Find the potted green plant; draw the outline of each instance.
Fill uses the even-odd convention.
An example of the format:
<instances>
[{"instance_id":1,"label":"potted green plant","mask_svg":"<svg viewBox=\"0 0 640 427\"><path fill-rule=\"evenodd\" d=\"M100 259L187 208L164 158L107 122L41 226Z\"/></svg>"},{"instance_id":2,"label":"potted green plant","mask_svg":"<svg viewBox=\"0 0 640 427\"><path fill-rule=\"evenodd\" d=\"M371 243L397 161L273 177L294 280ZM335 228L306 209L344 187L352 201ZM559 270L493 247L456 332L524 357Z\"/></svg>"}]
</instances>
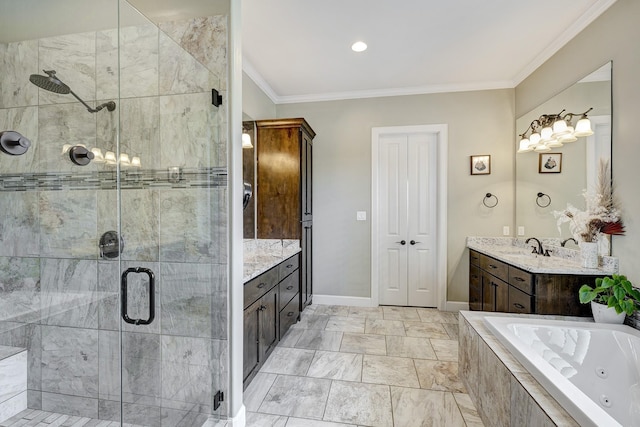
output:
<instances>
[{"instance_id":1,"label":"potted green plant","mask_svg":"<svg viewBox=\"0 0 640 427\"><path fill-rule=\"evenodd\" d=\"M630 281L623 275L614 275L610 277L596 278L595 288L585 284L579 290L579 296L580 302L584 304L590 303L595 321L601 323L623 323L626 315L632 315L635 311L640 309L640 291L634 288Z\"/></svg>"}]
</instances>

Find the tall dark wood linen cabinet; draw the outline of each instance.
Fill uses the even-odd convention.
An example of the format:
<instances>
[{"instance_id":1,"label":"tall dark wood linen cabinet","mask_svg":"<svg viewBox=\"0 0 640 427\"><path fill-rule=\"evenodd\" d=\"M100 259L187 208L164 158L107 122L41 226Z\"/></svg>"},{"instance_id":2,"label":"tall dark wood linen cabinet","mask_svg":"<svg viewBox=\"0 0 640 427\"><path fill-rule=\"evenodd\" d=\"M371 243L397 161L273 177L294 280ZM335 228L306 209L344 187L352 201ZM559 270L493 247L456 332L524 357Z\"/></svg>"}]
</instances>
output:
<instances>
[{"instance_id":1,"label":"tall dark wood linen cabinet","mask_svg":"<svg viewBox=\"0 0 640 427\"><path fill-rule=\"evenodd\" d=\"M301 310L312 302L313 289L312 282L312 228L313 224L312 201L312 141L316 134L302 117L292 119L277 119L256 121L257 176L256 200L257 204L257 238L262 239L299 239L302 249L300 271L300 280Z\"/></svg>"}]
</instances>

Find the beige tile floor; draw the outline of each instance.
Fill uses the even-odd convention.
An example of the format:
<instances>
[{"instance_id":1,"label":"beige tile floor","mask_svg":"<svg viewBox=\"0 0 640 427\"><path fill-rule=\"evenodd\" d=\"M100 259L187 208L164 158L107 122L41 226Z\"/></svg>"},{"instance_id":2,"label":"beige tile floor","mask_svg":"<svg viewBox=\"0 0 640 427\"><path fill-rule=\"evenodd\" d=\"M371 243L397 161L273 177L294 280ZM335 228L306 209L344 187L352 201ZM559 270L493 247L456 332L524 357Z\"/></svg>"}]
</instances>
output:
<instances>
[{"instance_id":1,"label":"beige tile floor","mask_svg":"<svg viewBox=\"0 0 640 427\"><path fill-rule=\"evenodd\" d=\"M430 309L399 307L383 307L371 308L317 305L306 307L301 319L283 338L244 393L244 401L247 411L247 427L300 427L374 426L389 427L421 426L474 427L483 425L458 376L458 337L457 314Z\"/></svg>"}]
</instances>

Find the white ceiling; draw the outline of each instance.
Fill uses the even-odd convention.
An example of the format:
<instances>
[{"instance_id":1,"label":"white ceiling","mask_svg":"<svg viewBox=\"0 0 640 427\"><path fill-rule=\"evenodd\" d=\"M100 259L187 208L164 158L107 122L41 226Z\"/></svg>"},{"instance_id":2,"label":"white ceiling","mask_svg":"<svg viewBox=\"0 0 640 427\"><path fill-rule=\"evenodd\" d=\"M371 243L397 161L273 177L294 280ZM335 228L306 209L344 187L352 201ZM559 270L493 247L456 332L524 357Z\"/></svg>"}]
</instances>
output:
<instances>
[{"instance_id":1,"label":"white ceiling","mask_svg":"<svg viewBox=\"0 0 640 427\"><path fill-rule=\"evenodd\" d=\"M267 94L274 102L281 103L468 90L477 90L514 87L615 2L615 0L273 0L242 0L242 31L243 69ZM364 40L370 48L362 53L351 52L350 45L357 40Z\"/></svg>"}]
</instances>

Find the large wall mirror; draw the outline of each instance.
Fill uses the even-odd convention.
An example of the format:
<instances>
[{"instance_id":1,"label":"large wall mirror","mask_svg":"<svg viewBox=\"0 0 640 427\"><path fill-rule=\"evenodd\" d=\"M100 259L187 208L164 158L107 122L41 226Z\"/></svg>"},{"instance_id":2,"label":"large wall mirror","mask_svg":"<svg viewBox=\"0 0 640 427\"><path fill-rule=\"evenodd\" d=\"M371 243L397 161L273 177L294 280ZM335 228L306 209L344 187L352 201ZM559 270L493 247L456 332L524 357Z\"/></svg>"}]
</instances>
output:
<instances>
[{"instance_id":1,"label":"large wall mirror","mask_svg":"<svg viewBox=\"0 0 640 427\"><path fill-rule=\"evenodd\" d=\"M571 112L579 114L591 109L588 114L594 135L579 138L575 141L546 152L529 151L516 154L516 224L519 234L524 226L524 236L571 238L566 223L559 232L552 211L565 209L568 202L581 209L585 209L585 201L582 194L584 189L592 188L597 181L600 159L610 159L612 142L611 137L611 78L612 64L609 62L573 85L516 120L516 132L521 135L539 116ZM573 118L573 126L581 115Z\"/></svg>"}]
</instances>

